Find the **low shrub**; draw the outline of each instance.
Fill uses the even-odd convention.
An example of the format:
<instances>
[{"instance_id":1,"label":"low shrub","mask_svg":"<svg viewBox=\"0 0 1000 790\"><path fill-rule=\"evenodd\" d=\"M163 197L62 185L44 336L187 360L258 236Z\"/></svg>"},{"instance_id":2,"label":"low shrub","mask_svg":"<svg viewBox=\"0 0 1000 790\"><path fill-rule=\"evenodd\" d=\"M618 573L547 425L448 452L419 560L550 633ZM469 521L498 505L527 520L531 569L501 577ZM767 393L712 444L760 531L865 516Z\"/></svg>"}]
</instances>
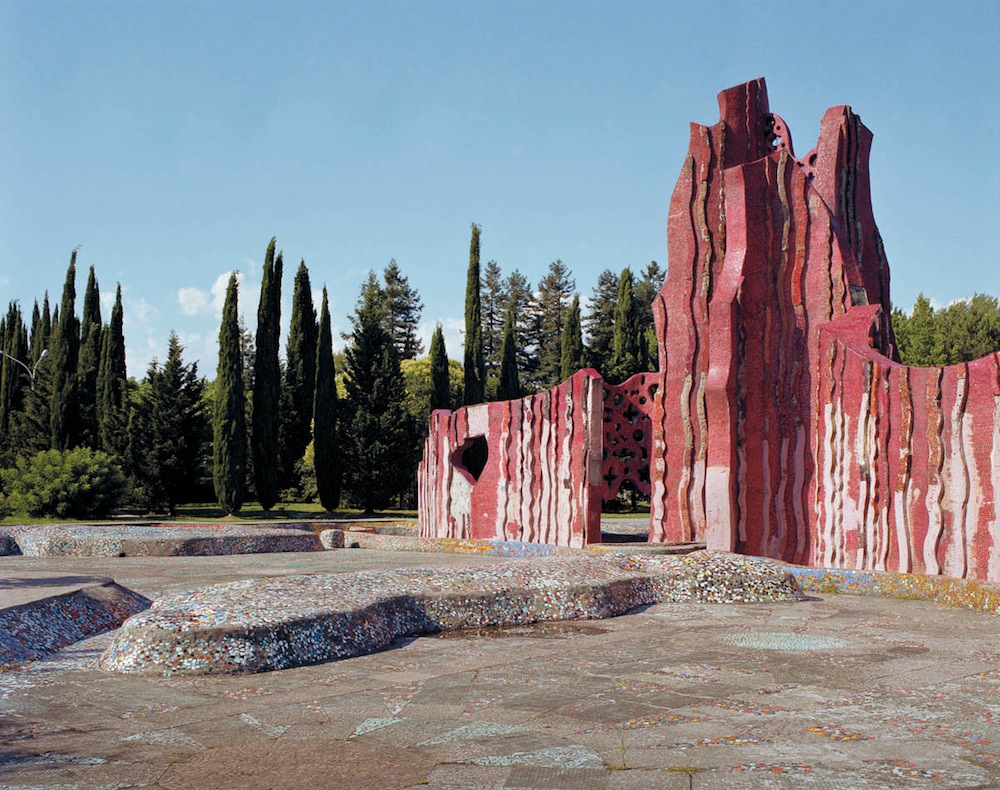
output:
<instances>
[{"instance_id":1,"label":"low shrub","mask_svg":"<svg viewBox=\"0 0 1000 790\"><path fill-rule=\"evenodd\" d=\"M0 470L0 510L11 514L33 516L53 516L61 518L89 518L106 516L121 503L125 490L125 479L113 456L86 448L77 448L69 451L46 450L31 457L18 457L15 467Z\"/></svg>"}]
</instances>

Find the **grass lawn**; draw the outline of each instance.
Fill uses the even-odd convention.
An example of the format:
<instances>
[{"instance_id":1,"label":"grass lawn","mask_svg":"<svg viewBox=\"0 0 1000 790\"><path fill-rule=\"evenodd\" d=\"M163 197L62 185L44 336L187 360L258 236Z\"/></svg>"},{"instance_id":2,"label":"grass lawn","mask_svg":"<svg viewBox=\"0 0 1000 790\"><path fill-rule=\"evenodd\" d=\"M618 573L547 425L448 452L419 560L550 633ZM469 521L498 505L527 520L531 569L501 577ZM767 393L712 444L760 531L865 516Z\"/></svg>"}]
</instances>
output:
<instances>
[{"instance_id":1,"label":"grass lawn","mask_svg":"<svg viewBox=\"0 0 1000 790\"><path fill-rule=\"evenodd\" d=\"M228 516L218 505L211 503L190 503L177 506L177 513L171 517L164 514L152 514L136 512L119 512L110 518L84 521L64 518L19 516L15 515L0 518L0 525L37 524L63 524L105 522L136 522L177 523L192 522L236 523L264 520L301 520L360 519L367 518L416 520L416 510L379 511L366 516L359 510L344 509L326 513L318 503L279 503L267 515L257 503L246 503L238 516Z\"/></svg>"}]
</instances>

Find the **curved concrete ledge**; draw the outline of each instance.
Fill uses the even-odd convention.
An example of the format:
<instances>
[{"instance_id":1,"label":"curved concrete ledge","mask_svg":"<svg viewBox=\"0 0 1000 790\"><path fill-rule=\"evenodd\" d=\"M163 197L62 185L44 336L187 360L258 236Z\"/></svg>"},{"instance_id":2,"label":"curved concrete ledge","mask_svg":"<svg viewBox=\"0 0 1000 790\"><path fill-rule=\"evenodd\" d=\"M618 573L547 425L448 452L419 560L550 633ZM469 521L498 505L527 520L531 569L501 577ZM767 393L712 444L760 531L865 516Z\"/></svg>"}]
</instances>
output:
<instances>
[{"instance_id":1,"label":"curved concrete ledge","mask_svg":"<svg viewBox=\"0 0 1000 790\"><path fill-rule=\"evenodd\" d=\"M670 544L628 543L605 543L591 544L583 548L573 548L548 544L494 539L490 540L426 537L413 534L402 529L388 532L377 526L370 529L356 527L348 528L336 527L319 531L320 541L325 549L357 548L390 551L460 554L522 558L604 553L627 554L687 554L705 548L705 543Z\"/></svg>"},{"instance_id":2,"label":"curved concrete ledge","mask_svg":"<svg viewBox=\"0 0 1000 790\"><path fill-rule=\"evenodd\" d=\"M791 572L804 591L865 595L927 601L989 614L1000 614L1000 585L986 583L968 579L955 579L947 577L865 570L814 568L781 564Z\"/></svg>"},{"instance_id":3,"label":"curved concrete ledge","mask_svg":"<svg viewBox=\"0 0 1000 790\"><path fill-rule=\"evenodd\" d=\"M787 569L751 558L702 552L684 557L577 556L515 561L502 565L470 569L412 570L281 577L222 584L158 599L148 611L128 619L100 660L100 667L110 671L203 674L270 671L354 656L383 649L397 638L454 629L529 624L542 621L597 619L620 615L640 605L671 601L757 602L801 599L798 587Z\"/></svg>"},{"instance_id":4,"label":"curved concrete ledge","mask_svg":"<svg viewBox=\"0 0 1000 790\"><path fill-rule=\"evenodd\" d=\"M110 579L89 579L81 587L66 593L48 596L0 609L0 668L42 657L77 641L117 628L131 616L149 608L150 600L115 583ZM7 580L8 591L20 580ZM29 586L38 579L27 579L22 582Z\"/></svg>"},{"instance_id":5,"label":"curved concrete ledge","mask_svg":"<svg viewBox=\"0 0 1000 790\"><path fill-rule=\"evenodd\" d=\"M102 557L125 556L200 556L279 552L319 551L323 548L315 532L290 526L232 525L117 525L35 525L0 528L0 555L22 554L26 556L79 556Z\"/></svg>"}]
</instances>

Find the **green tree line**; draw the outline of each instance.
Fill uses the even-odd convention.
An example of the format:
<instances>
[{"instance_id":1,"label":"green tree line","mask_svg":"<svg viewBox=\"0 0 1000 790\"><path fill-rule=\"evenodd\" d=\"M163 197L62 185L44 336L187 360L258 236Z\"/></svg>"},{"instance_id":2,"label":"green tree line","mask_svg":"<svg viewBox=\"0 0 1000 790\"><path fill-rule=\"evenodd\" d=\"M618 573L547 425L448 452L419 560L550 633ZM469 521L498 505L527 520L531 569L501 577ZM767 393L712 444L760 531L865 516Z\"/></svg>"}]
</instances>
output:
<instances>
[{"instance_id":1,"label":"green tree line","mask_svg":"<svg viewBox=\"0 0 1000 790\"><path fill-rule=\"evenodd\" d=\"M415 505L415 478L430 411L483 401L515 398L552 386L586 365L613 383L655 367L657 355L650 304L666 275L654 260L636 274L629 268L602 271L584 306L570 270L561 260L552 261L536 287L516 268L505 274L495 259L481 266L482 228L473 224L468 257L464 363L449 358L441 325L436 328L426 357L418 333L423 306L419 294L393 259L379 275L371 271L361 288L341 354L335 355L327 291L316 311L308 266L301 261L293 278L289 329L282 352L280 336L283 255L272 238L266 248L255 332L239 322L239 277L230 276L219 332L218 366L213 380L203 378L196 362L187 362L178 335L170 333L164 361L153 359L141 380L126 377L123 301L119 285L108 321L103 321L98 280L91 266L77 317L77 252L72 252L59 304L51 308L47 292L26 317L13 301L0 321L0 508L33 514L88 515L122 506L145 512L173 512L179 503L217 501L226 512L238 514L246 501L258 501L265 511L282 501L318 500L327 511L346 505L372 510ZM922 294L909 314L894 309L893 324L902 361L918 365L952 364L1000 349L1000 308L995 298L979 294L936 311Z\"/></svg>"},{"instance_id":2,"label":"green tree line","mask_svg":"<svg viewBox=\"0 0 1000 790\"><path fill-rule=\"evenodd\" d=\"M904 364L916 366L938 366L970 361L1000 349L1000 308L997 298L978 293L967 299L954 302L945 308L936 310L921 292L909 314L895 307L891 315L899 357Z\"/></svg>"}]
</instances>

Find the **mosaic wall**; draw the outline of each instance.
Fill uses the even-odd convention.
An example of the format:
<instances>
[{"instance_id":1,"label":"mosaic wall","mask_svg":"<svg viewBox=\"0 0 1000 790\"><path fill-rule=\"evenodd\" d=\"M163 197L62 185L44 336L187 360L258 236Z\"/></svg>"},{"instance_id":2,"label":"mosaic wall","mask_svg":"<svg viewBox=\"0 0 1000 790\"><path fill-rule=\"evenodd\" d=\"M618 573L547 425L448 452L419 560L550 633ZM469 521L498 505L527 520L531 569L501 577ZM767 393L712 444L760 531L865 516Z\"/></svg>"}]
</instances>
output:
<instances>
[{"instance_id":1,"label":"mosaic wall","mask_svg":"<svg viewBox=\"0 0 1000 790\"><path fill-rule=\"evenodd\" d=\"M518 491L524 500L564 495L563 508L596 518L594 492L580 482L600 477L600 497L611 498L626 479L651 496L650 542L705 541L709 547L817 566L917 572L1000 582L1000 521L995 507L1000 471L1000 367L995 355L949 368L914 369L898 364L890 318L889 268L871 206L868 160L873 135L847 105L830 108L823 116L816 148L797 157L787 123L770 111L765 82L758 79L719 93L720 121L711 127L692 123L689 148L671 200L668 224L668 278L654 302L660 371L612 388L590 375L587 385L603 394L604 412L561 412L559 426L543 409L505 434L482 431L491 454L512 443L520 452L516 474L498 466L487 484L491 491ZM421 474L421 529L424 536L505 538L575 545L599 540L599 531L589 527L526 529L500 512L495 494L477 494L482 482L453 487L455 450L467 436L461 429L474 409L434 415ZM602 445L562 466L553 466L544 436L576 432L592 436L596 419L603 420ZM547 402L561 399L558 388L532 397ZM503 413L510 405L489 404L490 413Z\"/></svg>"},{"instance_id":2,"label":"mosaic wall","mask_svg":"<svg viewBox=\"0 0 1000 790\"><path fill-rule=\"evenodd\" d=\"M593 370L583 370L553 389L518 400L482 404L453 411L433 411L418 477L419 521L422 536L461 539L503 539L577 547L600 540L601 471L603 399L602 380ZM481 454L485 447L488 453L484 463Z\"/></svg>"}]
</instances>

